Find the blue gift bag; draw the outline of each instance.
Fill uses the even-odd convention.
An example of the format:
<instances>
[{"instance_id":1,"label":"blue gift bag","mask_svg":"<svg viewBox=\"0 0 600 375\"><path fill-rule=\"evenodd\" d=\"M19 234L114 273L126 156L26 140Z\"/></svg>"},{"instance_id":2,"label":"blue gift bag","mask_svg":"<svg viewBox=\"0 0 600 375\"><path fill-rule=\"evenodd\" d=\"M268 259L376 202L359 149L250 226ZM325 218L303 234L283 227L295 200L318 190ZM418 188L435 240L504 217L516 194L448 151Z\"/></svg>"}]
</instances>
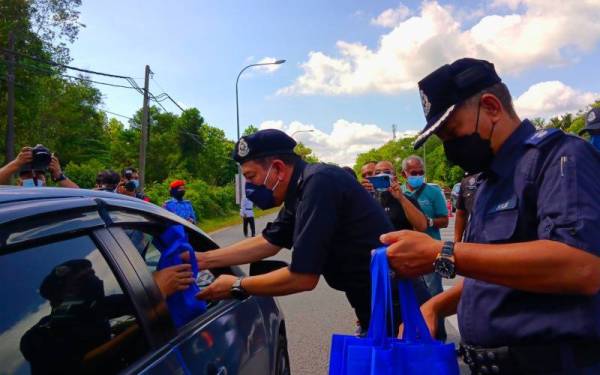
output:
<instances>
[{"instance_id":1,"label":"blue gift bag","mask_svg":"<svg viewBox=\"0 0 600 375\"><path fill-rule=\"evenodd\" d=\"M400 301L404 327L402 340L389 336L388 332L393 332L392 311L391 280L385 248L379 248L374 253L371 263L372 291L371 300L371 319L367 337L361 338L353 336L334 334L332 340L329 375L417 375L425 374L458 375L459 371L454 344L444 344L435 340L431 336L420 311L413 288L409 280L399 280Z\"/></svg>"},{"instance_id":2,"label":"blue gift bag","mask_svg":"<svg viewBox=\"0 0 600 375\"><path fill-rule=\"evenodd\" d=\"M189 243L183 226L179 225L173 225L166 230L154 243L161 253L157 268L159 270L184 263L180 256L181 252L188 251L193 275L194 280L198 274L198 268L194 250ZM200 292L200 288L193 282L186 290L177 292L168 297L166 301L171 316L174 324L178 328L195 318L206 311L206 302L196 299L196 294Z\"/></svg>"}]
</instances>

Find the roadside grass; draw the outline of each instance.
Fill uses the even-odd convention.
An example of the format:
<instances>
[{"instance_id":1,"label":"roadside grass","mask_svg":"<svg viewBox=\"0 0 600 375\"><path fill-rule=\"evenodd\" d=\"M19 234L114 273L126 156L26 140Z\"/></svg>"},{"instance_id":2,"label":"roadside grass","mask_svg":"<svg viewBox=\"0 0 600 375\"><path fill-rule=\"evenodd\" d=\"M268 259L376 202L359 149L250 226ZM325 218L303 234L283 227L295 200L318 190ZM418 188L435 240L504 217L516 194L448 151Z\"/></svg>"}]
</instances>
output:
<instances>
[{"instance_id":1,"label":"roadside grass","mask_svg":"<svg viewBox=\"0 0 600 375\"><path fill-rule=\"evenodd\" d=\"M227 227L235 225L239 225L243 223L242 219L237 211L232 211L231 214L223 217L205 219L201 219L198 225L203 231L210 234L211 233ZM255 218L261 217L276 212L281 208L277 207L271 209L265 210L255 209Z\"/></svg>"}]
</instances>

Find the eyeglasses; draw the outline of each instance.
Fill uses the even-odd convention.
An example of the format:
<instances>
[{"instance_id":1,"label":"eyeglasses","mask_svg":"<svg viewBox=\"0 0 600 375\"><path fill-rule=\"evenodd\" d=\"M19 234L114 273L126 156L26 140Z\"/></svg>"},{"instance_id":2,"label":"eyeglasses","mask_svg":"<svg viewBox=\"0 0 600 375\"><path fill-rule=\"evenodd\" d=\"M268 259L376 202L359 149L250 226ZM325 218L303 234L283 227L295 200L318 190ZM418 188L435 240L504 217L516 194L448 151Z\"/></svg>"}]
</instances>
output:
<instances>
[{"instance_id":1,"label":"eyeglasses","mask_svg":"<svg viewBox=\"0 0 600 375\"><path fill-rule=\"evenodd\" d=\"M394 174L392 170L376 170L375 172L376 176L378 174L387 174L392 175Z\"/></svg>"},{"instance_id":2,"label":"eyeglasses","mask_svg":"<svg viewBox=\"0 0 600 375\"><path fill-rule=\"evenodd\" d=\"M413 176L422 176L424 175L424 171L412 171L409 173L407 173L408 175Z\"/></svg>"}]
</instances>

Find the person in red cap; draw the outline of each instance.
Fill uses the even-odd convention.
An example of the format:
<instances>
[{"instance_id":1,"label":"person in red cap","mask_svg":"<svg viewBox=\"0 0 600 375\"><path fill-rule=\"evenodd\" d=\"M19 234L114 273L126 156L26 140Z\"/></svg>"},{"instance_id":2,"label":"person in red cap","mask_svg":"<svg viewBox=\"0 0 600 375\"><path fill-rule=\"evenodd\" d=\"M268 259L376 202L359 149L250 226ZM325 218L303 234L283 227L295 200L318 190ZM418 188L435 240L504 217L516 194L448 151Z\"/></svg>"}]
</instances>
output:
<instances>
[{"instance_id":1,"label":"person in red cap","mask_svg":"<svg viewBox=\"0 0 600 375\"><path fill-rule=\"evenodd\" d=\"M170 190L171 199L164 203L163 208L189 221L194 224L197 222L196 215L192 206L191 202L188 200L184 200L183 198L185 194L185 180L175 180L169 184Z\"/></svg>"}]
</instances>

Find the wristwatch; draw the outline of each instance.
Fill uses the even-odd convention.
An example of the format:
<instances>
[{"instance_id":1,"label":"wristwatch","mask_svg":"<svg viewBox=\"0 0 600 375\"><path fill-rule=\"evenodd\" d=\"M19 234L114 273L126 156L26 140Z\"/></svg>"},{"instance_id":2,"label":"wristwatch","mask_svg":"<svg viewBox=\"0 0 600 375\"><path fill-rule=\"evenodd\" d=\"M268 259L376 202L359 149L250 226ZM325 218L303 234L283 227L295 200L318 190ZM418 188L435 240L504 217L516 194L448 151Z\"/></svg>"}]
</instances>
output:
<instances>
[{"instance_id":1,"label":"wristwatch","mask_svg":"<svg viewBox=\"0 0 600 375\"><path fill-rule=\"evenodd\" d=\"M428 217L427 218L427 223L428 227L433 227L434 225L434 220L432 218Z\"/></svg>"},{"instance_id":2,"label":"wristwatch","mask_svg":"<svg viewBox=\"0 0 600 375\"><path fill-rule=\"evenodd\" d=\"M68 178L64 175L65 174L61 172L58 178L56 178L52 177L53 182L58 182L66 180Z\"/></svg>"},{"instance_id":3,"label":"wristwatch","mask_svg":"<svg viewBox=\"0 0 600 375\"><path fill-rule=\"evenodd\" d=\"M441 250L433 264L435 272L444 278L451 279L456 276L454 252L454 242L446 241L443 246Z\"/></svg>"},{"instance_id":4,"label":"wristwatch","mask_svg":"<svg viewBox=\"0 0 600 375\"><path fill-rule=\"evenodd\" d=\"M244 278L245 277L238 277L234 283L233 284L230 291L231 294L234 299L242 300L248 298L249 296L248 292L241 286L241 283Z\"/></svg>"}]
</instances>

